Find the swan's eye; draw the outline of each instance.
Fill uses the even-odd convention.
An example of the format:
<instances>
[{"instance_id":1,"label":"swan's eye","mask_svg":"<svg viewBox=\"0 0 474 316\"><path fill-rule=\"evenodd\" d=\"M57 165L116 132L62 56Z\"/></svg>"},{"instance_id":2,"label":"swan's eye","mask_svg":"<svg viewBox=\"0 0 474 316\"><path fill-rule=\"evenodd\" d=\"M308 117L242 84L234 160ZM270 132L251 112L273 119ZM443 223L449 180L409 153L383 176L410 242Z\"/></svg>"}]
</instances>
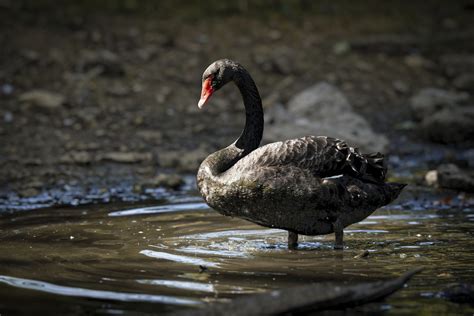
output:
<instances>
[{"instance_id":1,"label":"swan's eye","mask_svg":"<svg viewBox=\"0 0 474 316\"><path fill-rule=\"evenodd\" d=\"M218 83L216 79L216 76L213 74L209 75L206 79L206 80L210 80L210 84L212 88L217 88L215 87L219 84Z\"/></svg>"}]
</instances>

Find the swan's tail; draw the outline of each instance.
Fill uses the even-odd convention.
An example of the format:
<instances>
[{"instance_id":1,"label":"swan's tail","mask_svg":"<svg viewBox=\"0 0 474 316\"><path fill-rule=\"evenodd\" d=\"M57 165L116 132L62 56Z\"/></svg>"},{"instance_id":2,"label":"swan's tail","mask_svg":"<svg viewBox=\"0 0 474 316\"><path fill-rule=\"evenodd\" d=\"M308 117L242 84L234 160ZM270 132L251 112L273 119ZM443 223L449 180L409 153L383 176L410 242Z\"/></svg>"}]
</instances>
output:
<instances>
[{"instance_id":1,"label":"swan's tail","mask_svg":"<svg viewBox=\"0 0 474 316\"><path fill-rule=\"evenodd\" d=\"M391 202L397 198L403 189L407 184L397 183L387 183L387 185L389 189L389 193L387 197L387 204Z\"/></svg>"},{"instance_id":2,"label":"swan's tail","mask_svg":"<svg viewBox=\"0 0 474 316\"><path fill-rule=\"evenodd\" d=\"M380 183L385 181L387 170L386 162L383 154L379 153L361 154L357 148L350 147L350 152L347 157L348 169L348 173L362 180L370 182Z\"/></svg>"}]
</instances>

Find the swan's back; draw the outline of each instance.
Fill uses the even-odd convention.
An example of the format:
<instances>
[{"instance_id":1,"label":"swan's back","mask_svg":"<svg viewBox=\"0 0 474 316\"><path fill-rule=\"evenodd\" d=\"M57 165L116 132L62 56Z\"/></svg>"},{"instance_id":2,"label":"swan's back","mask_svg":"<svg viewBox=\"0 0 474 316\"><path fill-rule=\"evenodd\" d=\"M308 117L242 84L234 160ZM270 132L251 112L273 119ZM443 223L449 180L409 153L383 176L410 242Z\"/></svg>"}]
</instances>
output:
<instances>
[{"instance_id":1,"label":"swan's back","mask_svg":"<svg viewBox=\"0 0 474 316\"><path fill-rule=\"evenodd\" d=\"M357 149L348 146L344 141L334 138L322 136L307 136L305 137L272 143L258 148L240 160L231 168L226 172L227 176L232 176L235 178L251 173L255 176L259 170L268 172L269 169L277 169L281 171L287 169L290 171L295 168L305 172L313 177L322 178L343 175L350 175L365 181L378 183L384 181L386 172L386 167L382 155L378 153L365 155L359 153ZM292 171L285 176L292 176ZM286 174L280 172L282 177Z\"/></svg>"}]
</instances>

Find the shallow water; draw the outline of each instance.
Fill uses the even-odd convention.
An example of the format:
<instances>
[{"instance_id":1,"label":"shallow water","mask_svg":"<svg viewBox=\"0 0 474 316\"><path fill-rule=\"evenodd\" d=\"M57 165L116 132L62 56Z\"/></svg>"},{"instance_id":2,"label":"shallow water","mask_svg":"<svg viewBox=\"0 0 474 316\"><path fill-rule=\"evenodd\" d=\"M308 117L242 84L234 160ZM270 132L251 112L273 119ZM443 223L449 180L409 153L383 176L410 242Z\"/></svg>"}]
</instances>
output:
<instances>
[{"instance_id":1,"label":"shallow water","mask_svg":"<svg viewBox=\"0 0 474 316\"><path fill-rule=\"evenodd\" d=\"M0 313L23 312L121 314L127 312L145 314L195 308L203 302L222 300L246 294L322 281L337 281L349 283L384 279L395 276L415 267L424 266L425 270L411 281L407 287L384 301L355 308L350 311L385 313L395 315L419 313L456 314L473 314L473 306L452 303L440 297L438 293L446 284L454 282L474 282L474 208L433 209L393 207L379 210L362 222L345 229L346 250L340 251L332 250L334 236L300 237L300 249L292 252L286 248L286 232L264 228L242 220L224 217L209 209L199 198L189 197L184 199L154 206L140 207L115 204L70 208L55 208L0 215ZM364 250L371 252L367 258L353 258Z\"/></svg>"}]
</instances>

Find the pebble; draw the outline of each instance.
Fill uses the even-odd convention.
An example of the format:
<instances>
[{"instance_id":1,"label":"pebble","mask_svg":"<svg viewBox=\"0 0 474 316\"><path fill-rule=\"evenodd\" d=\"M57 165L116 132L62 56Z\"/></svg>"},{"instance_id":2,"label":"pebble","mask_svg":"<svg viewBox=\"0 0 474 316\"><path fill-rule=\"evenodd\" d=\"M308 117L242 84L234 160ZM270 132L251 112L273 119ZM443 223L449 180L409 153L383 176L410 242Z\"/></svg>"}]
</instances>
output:
<instances>
[{"instance_id":1,"label":"pebble","mask_svg":"<svg viewBox=\"0 0 474 316\"><path fill-rule=\"evenodd\" d=\"M12 113L8 111L7 110L4 114L4 122L6 123L10 123L13 121L13 117L14 118Z\"/></svg>"},{"instance_id":2,"label":"pebble","mask_svg":"<svg viewBox=\"0 0 474 316\"><path fill-rule=\"evenodd\" d=\"M94 158L89 152L85 151L71 151L73 152L69 152L62 156L59 160L61 163L74 164L78 163L79 164L88 164L95 160L94 159Z\"/></svg>"},{"instance_id":3,"label":"pebble","mask_svg":"<svg viewBox=\"0 0 474 316\"><path fill-rule=\"evenodd\" d=\"M7 84L2 84L0 87L0 93L6 96L13 94L14 90L14 89L13 85L6 83Z\"/></svg>"},{"instance_id":4,"label":"pebble","mask_svg":"<svg viewBox=\"0 0 474 316\"><path fill-rule=\"evenodd\" d=\"M342 55L348 53L351 49L350 43L346 41L340 41L335 44L334 45L332 51L333 49L334 54L338 55Z\"/></svg>"},{"instance_id":5,"label":"pebble","mask_svg":"<svg viewBox=\"0 0 474 316\"><path fill-rule=\"evenodd\" d=\"M354 259L356 259L365 258L369 256L370 252L367 250L365 250L361 252L355 256L354 255Z\"/></svg>"},{"instance_id":6,"label":"pebble","mask_svg":"<svg viewBox=\"0 0 474 316\"><path fill-rule=\"evenodd\" d=\"M109 152L102 155L101 160L111 161L121 163L125 163L148 162L152 160L153 159L153 155L151 153L147 152Z\"/></svg>"},{"instance_id":7,"label":"pebble","mask_svg":"<svg viewBox=\"0 0 474 316\"><path fill-rule=\"evenodd\" d=\"M428 66L432 63L431 62L422 56L417 54L413 54L405 56L404 61L407 66L415 68L419 68Z\"/></svg>"},{"instance_id":8,"label":"pebble","mask_svg":"<svg viewBox=\"0 0 474 316\"><path fill-rule=\"evenodd\" d=\"M56 93L44 90L31 90L20 95L18 100L23 103L27 103L37 107L52 110L56 109L62 106L65 101L65 97L63 95Z\"/></svg>"}]
</instances>

